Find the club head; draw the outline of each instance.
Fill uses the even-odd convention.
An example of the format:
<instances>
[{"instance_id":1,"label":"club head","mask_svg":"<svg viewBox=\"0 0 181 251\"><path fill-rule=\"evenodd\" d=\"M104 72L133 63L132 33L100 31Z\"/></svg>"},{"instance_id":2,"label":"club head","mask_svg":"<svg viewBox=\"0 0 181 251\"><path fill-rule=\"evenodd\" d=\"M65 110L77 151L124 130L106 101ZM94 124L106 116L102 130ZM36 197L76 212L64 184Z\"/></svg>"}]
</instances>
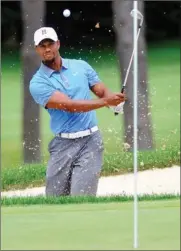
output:
<instances>
[{"instance_id":1,"label":"club head","mask_svg":"<svg viewBox=\"0 0 181 251\"><path fill-rule=\"evenodd\" d=\"M137 12L137 19L142 20L143 20L143 16L140 11L139 11L135 9L133 9L130 13L130 14L133 18Z\"/></svg>"}]
</instances>

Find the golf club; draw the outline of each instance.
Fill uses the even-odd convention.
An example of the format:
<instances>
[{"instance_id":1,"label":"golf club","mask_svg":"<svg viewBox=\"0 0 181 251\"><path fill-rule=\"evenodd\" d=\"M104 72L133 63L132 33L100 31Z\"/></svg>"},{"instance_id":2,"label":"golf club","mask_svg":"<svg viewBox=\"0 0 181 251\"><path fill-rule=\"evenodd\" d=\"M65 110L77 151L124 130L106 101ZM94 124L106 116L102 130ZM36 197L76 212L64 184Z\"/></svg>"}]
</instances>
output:
<instances>
[{"instance_id":1,"label":"golf club","mask_svg":"<svg viewBox=\"0 0 181 251\"><path fill-rule=\"evenodd\" d=\"M139 28L138 30L137 37L136 39L138 40L141 28L143 23L143 18L144 20L143 16L140 11L133 9L130 13L130 14L133 18L136 13L137 15L137 19L140 20ZM129 64L127 69L125 78L123 84L121 91L121 93L123 93L125 89L128 76L129 72L130 72L130 68L132 63L134 54L135 52L135 48L134 48L131 56ZM115 112L115 115L117 115L120 113Z\"/></svg>"}]
</instances>

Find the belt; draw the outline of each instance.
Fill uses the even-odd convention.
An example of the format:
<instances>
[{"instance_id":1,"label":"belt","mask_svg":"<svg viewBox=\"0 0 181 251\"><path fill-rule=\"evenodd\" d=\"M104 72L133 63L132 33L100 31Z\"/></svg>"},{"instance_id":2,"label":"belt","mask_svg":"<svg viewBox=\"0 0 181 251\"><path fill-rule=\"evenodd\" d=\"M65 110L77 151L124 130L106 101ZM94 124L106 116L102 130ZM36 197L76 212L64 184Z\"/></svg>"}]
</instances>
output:
<instances>
[{"instance_id":1,"label":"belt","mask_svg":"<svg viewBox=\"0 0 181 251\"><path fill-rule=\"evenodd\" d=\"M58 136L63 138L72 139L79 138L90 135L94 132L98 131L98 127L96 126L95 126L91 128L83 131L79 131L74 133L60 133L55 136Z\"/></svg>"}]
</instances>

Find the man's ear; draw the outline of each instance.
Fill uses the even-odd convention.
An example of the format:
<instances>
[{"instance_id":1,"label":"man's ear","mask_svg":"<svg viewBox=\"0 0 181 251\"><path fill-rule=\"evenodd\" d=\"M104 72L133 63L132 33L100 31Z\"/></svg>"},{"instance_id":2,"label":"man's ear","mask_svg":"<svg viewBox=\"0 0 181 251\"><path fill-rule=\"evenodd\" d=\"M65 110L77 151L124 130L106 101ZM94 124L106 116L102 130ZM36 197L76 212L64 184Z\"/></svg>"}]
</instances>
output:
<instances>
[{"instance_id":1,"label":"man's ear","mask_svg":"<svg viewBox=\"0 0 181 251\"><path fill-rule=\"evenodd\" d=\"M36 52L38 52L38 46L36 46L34 47Z\"/></svg>"}]
</instances>

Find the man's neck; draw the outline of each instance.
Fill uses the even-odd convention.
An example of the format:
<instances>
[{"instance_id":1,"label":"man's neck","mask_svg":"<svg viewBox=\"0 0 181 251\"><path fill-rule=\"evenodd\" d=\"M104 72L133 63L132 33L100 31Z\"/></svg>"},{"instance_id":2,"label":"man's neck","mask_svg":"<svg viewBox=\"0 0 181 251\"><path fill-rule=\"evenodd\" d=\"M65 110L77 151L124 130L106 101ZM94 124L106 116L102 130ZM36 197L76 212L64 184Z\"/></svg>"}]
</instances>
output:
<instances>
[{"instance_id":1,"label":"man's neck","mask_svg":"<svg viewBox=\"0 0 181 251\"><path fill-rule=\"evenodd\" d=\"M56 71L59 71L61 69L62 65L62 60L60 56L61 55L57 56L57 58L55 58L53 62L43 62L43 64L52 69Z\"/></svg>"}]
</instances>

